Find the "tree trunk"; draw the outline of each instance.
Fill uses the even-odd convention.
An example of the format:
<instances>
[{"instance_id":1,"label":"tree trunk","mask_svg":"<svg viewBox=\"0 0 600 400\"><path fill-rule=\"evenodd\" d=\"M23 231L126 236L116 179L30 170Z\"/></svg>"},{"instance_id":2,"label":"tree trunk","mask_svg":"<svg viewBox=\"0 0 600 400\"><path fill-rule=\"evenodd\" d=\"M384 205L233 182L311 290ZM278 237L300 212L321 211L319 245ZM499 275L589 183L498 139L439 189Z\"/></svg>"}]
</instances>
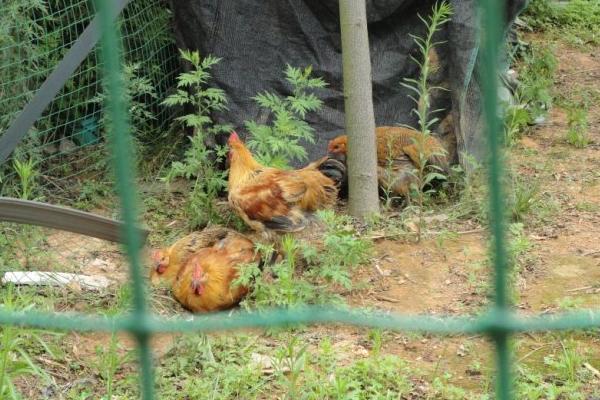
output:
<instances>
[{"instance_id":1,"label":"tree trunk","mask_svg":"<svg viewBox=\"0 0 600 400\"><path fill-rule=\"evenodd\" d=\"M343 67L343 81L345 104L345 130L348 137L348 150L347 154L349 193L349 213L355 217L362 218L379 212L379 199L378 192L376 147L374 114L372 96L371 68L366 16L366 7L365 0L339 0Z\"/></svg>"}]
</instances>

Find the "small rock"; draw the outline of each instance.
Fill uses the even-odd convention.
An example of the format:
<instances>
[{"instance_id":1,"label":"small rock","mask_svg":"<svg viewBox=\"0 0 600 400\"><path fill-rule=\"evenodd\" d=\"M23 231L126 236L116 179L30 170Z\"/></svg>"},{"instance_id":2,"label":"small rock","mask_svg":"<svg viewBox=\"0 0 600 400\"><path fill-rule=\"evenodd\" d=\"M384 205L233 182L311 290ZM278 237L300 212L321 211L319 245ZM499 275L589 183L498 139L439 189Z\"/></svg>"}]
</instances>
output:
<instances>
[{"instance_id":1,"label":"small rock","mask_svg":"<svg viewBox=\"0 0 600 400\"><path fill-rule=\"evenodd\" d=\"M355 352L354 354L359 356L366 357L370 354L369 353L367 349L362 346L358 345L354 348Z\"/></svg>"},{"instance_id":2,"label":"small rock","mask_svg":"<svg viewBox=\"0 0 600 400\"><path fill-rule=\"evenodd\" d=\"M412 221L407 221L405 224L407 229L411 232L418 232L419 228L416 222Z\"/></svg>"},{"instance_id":3,"label":"small rock","mask_svg":"<svg viewBox=\"0 0 600 400\"><path fill-rule=\"evenodd\" d=\"M251 364L260 368L264 370L265 369L272 369L273 367L273 361L271 357L262 354L256 353L252 353L251 356Z\"/></svg>"},{"instance_id":4,"label":"small rock","mask_svg":"<svg viewBox=\"0 0 600 400\"><path fill-rule=\"evenodd\" d=\"M80 283L74 280L71 280L66 286L71 290L76 293L80 293L82 292L82 288Z\"/></svg>"},{"instance_id":5,"label":"small rock","mask_svg":"<svg viewBox=\"0 0 600 400\"><path fill-rule=\"evenodd\" d=\"M457 355L460 357L463 357L467 355L468 353L463 344L462 344L458 347L457 351Z\"/></svg>"},{"instance_id":6,"label":"small rock","mask_svg":"<svg viewBox=\"0 0 600 400\"><path fill-rule=\"evenodd\" d=\"M526 136L524 136L520 141L521 146L528 149L534 149L536 150L540 148L540 145L537 143L532 139Z\"/></svg>"},{"instance_id":7,"label":"small rock","mask_svg":"<svg viewBox=\"0 0 600 400\"><path fill-rule=\"evenodd\" d=\"M97 258L93 260L92 260L89 265L91 267L98 268L104 270L106 270L109 265L109 263L105 260Z\"/></svg>"},{"instance_id":8,"label":"small rock","mask_svg":"<svg viewBox=\"0 0 600 400\"><path fill-rule=\"evenodd\" d=\"M43 145L42 151L44 155L52 155L58 152L59 150L56 144L55 143L51 143L44 146Z\"/></svg>"},{"instance_id":9,"label":"small rock","mask_svg":"<svg viewBox=\"0 0 600 400\"><path fill-rule=\"evenodd\" d=\"M449 218L449 216L445 214L437 214L439 215L427 216L423 218L426 223L438 222L442 222L448 220Z\"/></svg>"},{"instance_id":10,"label":"small rock","mask_svg":"<svg viewBox=\"0 0 600 400\"><path fill-rule=\"evenodd\" d=\"M537 117L533 120L533 124L536 125L540 125L545 123L547 119L546 118L546 117L542 115Z\"/></svg>"},{"instance_id":11,"label":"small rock","mask_svg":"<svg viewBox=\"0 0 600 400\"><path fill-rule=\"evenodd\" d=\"M68 153L76 149L77 147L75 143L69 139L67 138L62 138L59 144L59 151L62 153Z\"/></svg>"},{"instance_id":12,"label":"small rock","mask_svg":"<svg viewBox=\"0 0 600 400\"><path fill-rule=\"evenodd\" d=\"M284 361L280 363L279 368L276 368L277 361L270 357L262 354L256 353L252 353L250 363L254 366L261 369L263 374L273 374L277 370L286 373L290 371L289 365L291 365L291 361L289 359Z\"/></svg>"},{"instance_id":13,"label":"small rock","mask_svg":"<svg viewBox=\"0 0 600 400\"><path fill-rule=\"evenodd\" d=\"M391 271L388 269L381 269L379 263L375 263L375 268L379 274L383 277L386 277L391 275Z\"/></svg>"},{"instance_id":14,"label":"small rock","mask_svg":"<svg viewBox=\"0 0 600 400\"><path fill-rule=\"evenodd\" d=\"M51 399L52 398L56 398L56 389L54 385L50 385L45 387L42 389L42 396L45 398Z\"/></svg>"},{"instance_id":15,"label":"small rock","mask_svg":"<svg viewBox=\"0 0 600 400\"><path fill-rule=\"evenodd\" d=\"M481 371L474 369L473 369L470 368L465 371L467 375L472 376L477 376L482 375Z\"/></svg>"}]
</instances>

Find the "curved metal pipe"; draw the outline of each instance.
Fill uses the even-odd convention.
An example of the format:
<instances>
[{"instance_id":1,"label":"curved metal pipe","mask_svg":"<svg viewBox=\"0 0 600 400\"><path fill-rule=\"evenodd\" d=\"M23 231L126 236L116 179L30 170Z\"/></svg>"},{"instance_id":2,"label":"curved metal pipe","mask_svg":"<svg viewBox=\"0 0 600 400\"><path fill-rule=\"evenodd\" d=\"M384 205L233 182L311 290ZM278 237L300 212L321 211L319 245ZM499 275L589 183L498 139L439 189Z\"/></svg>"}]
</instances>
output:
<instances>
[{"instance_id":1,"label":"curved metal pipe","mask_svg":"<svg viewBox=\"0 0 600 400\"><path fill-rule=\"evenodd\" d=\"M85 235L114 242L122 242L122 222L94 214L69 208L33 201L12 198L0 197L0 221L34 225L57 229ZM143 242L145 242L149 233L148 229L142 228L138 228Z\"/></svg>"}]
</instances>

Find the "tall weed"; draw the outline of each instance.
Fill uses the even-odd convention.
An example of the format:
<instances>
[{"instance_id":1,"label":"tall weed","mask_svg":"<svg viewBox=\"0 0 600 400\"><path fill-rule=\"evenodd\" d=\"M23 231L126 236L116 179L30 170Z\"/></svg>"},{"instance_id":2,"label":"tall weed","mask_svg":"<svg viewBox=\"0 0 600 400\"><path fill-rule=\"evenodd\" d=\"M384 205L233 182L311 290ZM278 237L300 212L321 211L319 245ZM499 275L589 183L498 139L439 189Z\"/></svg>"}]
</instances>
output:
<instances>
[{"instance_id":1,"label":"tall weed","mask_svg":"<svg viewBox=\"0 0 600 400\"><path fill-rule=\"evenodd\" d=\"M288 65L285 71L286 80L292 87L292 94L286 97L282 97L270 92L261 93L255 96L254 100L271 114L271 124L260 123L251 120L245 123L246 127L250 133L247 143L249 148L254 151L259 162L265 165L283 168L288 167L290 160L306 161L307 155L302 142L314 143L314 129L305 121L306 113L318 111L322 106L322 101L313 93L308 91L321 88L327 85L323 79L312 77L312 67L307 67L303 69L292 67Z\"/></svg>"}]
</instances>

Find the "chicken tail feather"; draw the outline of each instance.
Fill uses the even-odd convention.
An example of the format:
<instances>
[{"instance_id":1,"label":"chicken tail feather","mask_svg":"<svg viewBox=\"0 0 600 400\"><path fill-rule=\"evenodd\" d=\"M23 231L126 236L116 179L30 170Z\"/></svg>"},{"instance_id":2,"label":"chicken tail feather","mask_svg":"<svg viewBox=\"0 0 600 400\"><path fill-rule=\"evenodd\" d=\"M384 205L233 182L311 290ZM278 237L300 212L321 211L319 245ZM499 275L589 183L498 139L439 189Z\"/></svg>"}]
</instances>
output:
<instances>
[{"instance_id":1,"label":"chicken tail feather","mask_svg":"<svg viewBox=\"0 0 600 400\"><path fill-rule=\"evenodd\" d=\"M341 161L334 158L328 158L327 160L320 164L318 168L321 173L329 178L334 181L335 184L338 188L345 184L347 177L347 168L344 162Z\"/></svg>"},{"instance_id":2,"label":"chicken tail feather","mask_svg":"<svg viewBox=\"0 0 600 400\"><path fill-rule=\"evenodd\" d=\"M286 216L275 216L269 220L264 222L264 226L268 229L276 231L285 232L295 232L303 229L306 225L305 220L296 221Z\"/></svg>"}]
</instances>

